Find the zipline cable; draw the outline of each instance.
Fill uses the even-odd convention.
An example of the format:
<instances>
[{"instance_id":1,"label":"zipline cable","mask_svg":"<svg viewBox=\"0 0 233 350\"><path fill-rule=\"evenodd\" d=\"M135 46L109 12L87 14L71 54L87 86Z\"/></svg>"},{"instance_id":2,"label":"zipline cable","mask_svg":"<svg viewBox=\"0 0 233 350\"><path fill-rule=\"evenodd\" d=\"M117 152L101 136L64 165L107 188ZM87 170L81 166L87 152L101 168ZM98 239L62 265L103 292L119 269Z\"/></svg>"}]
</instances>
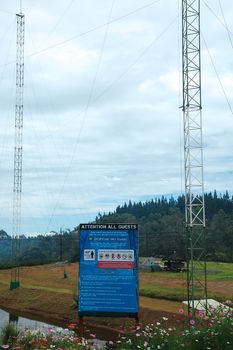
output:
<instances>
[{"instance_id":1,"label":"zipline cable","mask_svg":"<svg viewBox=\"0 0 233 350\"><path fill-rule=\"evenodd\" d=\"M219 5L221 12L225 27L227 29L227 33L229 40L230 44L233 50L233 43L232 38L230 34L231 33L228 25L226 19L223 9L222 5L221 0L218 0Z\"/></svg>"},{"instance_id":2,"label":"zipline cable","mask_svg":"<svg viewBox=\"0 0 233 350\"><path fill-rule=\"evenodd\" d=\"M202 33L202 38L204 43L210 59L212 65L217 78L222 91L225 98L227 104L232 115L233 115L233 110L230 103L229 99L225 90L219 74L218 73L217 69L214 63L214 61L207 44L205 39Z\"/></svg>"},{"instance_id":3,"label":"zipline cable","mask_svg":"<svg viewBox=\"0 0 233 350\"><path fill-rule=\"evenodd\" d=\"M44 175L43 188L43 193L46 195L48 204L46 213L47 213L51 205L53 197L50 190L51 185L50 184L53 178L53 176L50 171L51 165L54 159L61 159L63 158L59 151L59 148L56 146L54 138L54 132L51 131L47 123L47 119L43 119L43 128L45 128L48 135L45 141L50 143L48 149L53 148L55 153L55 157L49 163L50 167L45 162L44 161L44 155L47 154L46 149L43 149L43 143L41 142L41 138L33 124L38 122L38 117L43 116L44 110L41 106L39 97L36 92L37 92L36 87L34 83L32 70L29 61L25 69L30 70L31 81L31 85L28 90L32 94L36 109L34 113L29 111L27 114L32 123L32 128L34 132L35 138L39 144L36 148L36 155L39 160L38 162L37 160L38 168L35 164L35 171L37 175L38 179L40 179L40 167L44 165L44 169L46 169L46 179ZM58 116L55 110L48 87L45 79L43 81L46 86L47 90L45 94L48 99L48 103L46 102L46 106L51 107L53 116L54 115L57 120ZM40 62L38 62L38 70L41 75L43 75L43 72L41 68ZM31 46L34 47L34 43L31 37L27 40L31 40ZM62 177L61 171L59 175L60 167L58 170L57 177L60 175ZM32 117L35 113L35 119ZM77 200L74 196L74 202ZM48 221L48 215L46 219ZM72 190L72 195L74 194ZM32 158L35 159L35 157ZM43 167L42 170L43 173Z\"/></svg>"},{"instance_id":4,"label":"zipline cable","mask_svg":"<svg viewBox=\"0 0 233 350\"><path fill-rule=\"evenodd\" d=\"M79 131L75 144L71 159L70 160L65 176L61 189L59 193L58 201L57 202L53 209L53 211L48 224L46 231L48 231L49 228L52 220L55 214L57 208L61 199L61 197L68 179L74 160L74 157L76 153L81 137L82 132L91 102L97 79L97 78L101 64L106 43L112 16L113 8L116 0L112 0L112 5L111 3L110 11L108 16L108 20L102 44L95 72L94 77L92 81L88 97L86 105L84 109L84 112Z\"/></svg>"},{"instance_id":5,"label":"zipline cable","mask_svg":"<svg viewBox=\"0 0 233 350\"><path fill-rule=\"evenodd\" d=\"M156 0L136 9L114 19L112 19L110 23L105 23L92 28L84 32L75 35L67 39L57 43L53 45L51 45L43 49L27 54L25 54L25 58L27 58L35 56L45 52L49 50L63 45L76 39L96 31L97 30L101 29L111 24L121 21L121 20L126 18L151 6L163 0ZM15 61L11 61L4 65L9 65L15 63ZM1 64L0 67L2 66Z\"/></svg>"},{"instance_id":6,"label":"zipline cable","mask_svg":"<svg viewBox=\"0 0 233 350\"><path fill-rule=\"evenodd\" d=\"M51 29L47 35L46 39L43 40L43 44L46 42L44 41L48 41L48 38L52 37L51 36L55 31L59 25L62 21L65 16L71 7L75 0L71 0L68 4L66 8L63 11L59 18L56 22L52 29ZM40 50L40 45L34 50L36 51Z\"/></svg>"},{"instance_id":7,"label":"zipline cable","mask_svg":"<svg viewBox=\"0 0 233 350\"><path fill-rule=\"evenodd\" d=\"M10 14L14 16L16 15L14 14L16 13L5 10L0 9L0 11L1 13Z\"/></svg>"},{"instance_id":8,"label":"zipline cable","mask_svg":"<svg viewBox=\"0 0 233 350\"><path fill-rule=\"evenodd\" d=\"M233 36L233 32L229 29L228 25L225 24L227 23L223 23L225 22L221 20L221 19L214 11L210 6L205 0L203 0L203 1L205 5L208 9L214 16L225 29L227 31L228 37L230 41L232 47L233 49L232 42L231 36Z\"/></svg>"},{"instance_id":9,"label":"zipline cable","mask_svg":"<svg viewBox=\"0 0 233 350\"><path fill-rule=\"evenodd\" d=\"M97 101L108 92L109 92L112 87L117 83L129 72L132 67L136 65L145 54L166 32L170 29L177 19L177 15L166 27L160 34L156 36L153 40L146 48L142 50L136 58L122 73L99 94L91 101L89 101L89 104L88 109L90 106L92 101L92 104ZM64 181L60 193L60 197L62 193L66 184L67 179L73 162L71 157L71 160L69 168L67 172L66 173ZM76 152L78 145L80 141L81 133L83 127L82 126L84 123L84 119L81 123L81 127L75 144L74 150ZM85 107L84 110L78 114L83 114L83 119L87 116L85 111L86 109ZM56 209L59 203L57 203L54 210L53 211L52 217L53 217ZM50 225L52 220L52 218L51 218L47 227L47 232ZM73 153L72 158L74 154L74 152L73 151Z\"/></svg>"}]
</instances>

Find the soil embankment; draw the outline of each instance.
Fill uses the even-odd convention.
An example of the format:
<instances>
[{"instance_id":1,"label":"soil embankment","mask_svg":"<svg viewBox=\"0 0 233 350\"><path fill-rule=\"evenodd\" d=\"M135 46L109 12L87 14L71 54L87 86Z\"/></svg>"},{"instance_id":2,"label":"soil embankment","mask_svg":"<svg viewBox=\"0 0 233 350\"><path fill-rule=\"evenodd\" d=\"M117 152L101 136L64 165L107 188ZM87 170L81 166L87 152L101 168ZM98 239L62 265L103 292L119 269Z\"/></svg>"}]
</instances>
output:
<instances>
[{"instance_id":1,"label":"soil embankment","mask_svg":"<svg viewBox=\"0 0 233 350\"><path fill-rule=\"evenodd\" d=\"M69 278L64 278L64 264L56 264L44 265L32 267L24 267L20 268L20 288L15 290L10 291L9 289L11 274L11 270L0 270L0 308L4 309L18 315L60 326L66 327L69 323L78 322L77 305L78 267L77 263L67 264L66 269ZM177 316L179 310L182 305L181 302L152 298L159 295L167 298L181 300L185 300L185 276L182 274L166 273L168 272L149 273L139 272L140 292L150 297L140 296L140 320L147 322L164 322L163 316L166 320L166 327L183 322L181 315ZM208 293L211 298L218 300L228 300L232 299L233 282L233 275L232 264L216 263L209 262L208 265ZM125 319L113 318L86 318L84 323L88 325L92 331L97 328L100 339L107 339L112 337L114 333L118 333L119 328L126 323ZM127 321L130 324L135 324L134 321ZM104 337L101 336L100 332L104 332Z\"/></svg>"},{"instance_id":2,"label":"soil embankment","mask_svg":"<svg viewBox=\"0 0 233 350\"><path fill-rule=\"evenodd\" d=\"M0 270L0 308L1 308L14 314L65 327L72 322L78 323L77 306L77 264L72 264L67 267L69 279L63 279L63 266L56 264L52 265L31 267L26 267L21 269L20 281L21 285L19 289L9 290L10 270ZM140 318L148 322L152 322L161 321L162 317L166 317L172 321L182 303L171 301L144 297L140 297ZM115 330L117 334L124 321L118 318L88 318L85 318L85 324L100 329L98 333L102 330L110 329Z\"/></svg>"},{"instance_id":3,"label":"soil embankment","mask_svg":"<svg viewBox=\"0 0 233 350\"><path fill-rule=\"evenodd\" d=\"M51 292L34 289L24 288L23 286L18 289L10 291L8 286L0 283L0 308L1 308L13 314L34 319L59 326L66 327L71 323L78 323L78 317L76 304L72 301L72 295L58 292ZM177 302L141 297L140 300L140 319L146 322L162 322L162 317L166 317L170 320L169 324L174 324L174 317L181 304ZM107 339L106 335L108 334L110 339L117 335L121 329L122 324L124 324L125 320L118 318L89 318L85 318L85 325L93 331L97 333L100 338ZM129 324L134 324L134 320L129 320ZM109 335L107 331L110 331Z\"/></svg>"}]
</instances>

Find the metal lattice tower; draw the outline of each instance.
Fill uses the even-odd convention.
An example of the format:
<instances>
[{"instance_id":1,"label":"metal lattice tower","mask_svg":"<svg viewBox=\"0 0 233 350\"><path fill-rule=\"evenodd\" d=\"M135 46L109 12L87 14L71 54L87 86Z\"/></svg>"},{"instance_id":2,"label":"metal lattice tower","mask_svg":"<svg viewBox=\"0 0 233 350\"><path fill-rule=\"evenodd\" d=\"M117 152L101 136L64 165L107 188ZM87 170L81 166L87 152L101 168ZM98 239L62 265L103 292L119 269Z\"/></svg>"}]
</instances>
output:
<instances>
[{"instance_id":1,"label":"metal lattice tower","mask_svg":"<svg viewBox=\"0 0 233 350\"><path fill-rule=\"evenodd\" d=\"M205 232L204 234L205 222L204 185L203 174L203 156L202 133L202 111L201 88L201 66L200 43L200 0L182 0L182 56L183 90L183 105L184 145L185 188L185 215L188 245L187 262L187 285L188 311L194 318L195 314L195 300L202 300L206 308L207 290L205 253Z\"/></svg>"},{"instance_id":2,"label":"metal lattice tower","mask_svg":"<svg viewBox=\"0 0 233 350\"><path fill-rule=\"evenodd\" d=\"M13 267L11 277L10 289L18 288L20 284L19 279L19 256L20 248L21 214L21 204L22 182L22 161L23 149L22 145L23 133L23 104L24 82L24 47L25 25L25 18L21 11L19 14L16 14L17 22L17 39L16 62L16 92L15 115L15 136L14 159L14 173L13 196L13 229L12 233L13 237L12 250L12 255Z\"/></svg>"}]
</instances>

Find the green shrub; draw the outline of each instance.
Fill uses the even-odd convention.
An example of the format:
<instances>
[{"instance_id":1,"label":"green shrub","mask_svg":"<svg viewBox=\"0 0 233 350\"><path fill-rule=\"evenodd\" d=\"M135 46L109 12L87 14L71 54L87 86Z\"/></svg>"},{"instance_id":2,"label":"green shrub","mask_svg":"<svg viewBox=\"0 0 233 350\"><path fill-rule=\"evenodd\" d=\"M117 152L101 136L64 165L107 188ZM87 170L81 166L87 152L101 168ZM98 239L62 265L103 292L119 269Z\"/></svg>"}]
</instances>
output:
<instances>
[{"instance_id":1,"label":"green shrub","mask_svg":"<svg viewBox=\"0 0 233 350\"><path fill-rule=\"evenodd\" d=\"M7 324L3 327L2 327L0 335L0 342L3 346L3 344L7 344L12 337L17 337L19 333L18 327L11 323L10 323L8 324Z\"/></svg>"}]
</instances>

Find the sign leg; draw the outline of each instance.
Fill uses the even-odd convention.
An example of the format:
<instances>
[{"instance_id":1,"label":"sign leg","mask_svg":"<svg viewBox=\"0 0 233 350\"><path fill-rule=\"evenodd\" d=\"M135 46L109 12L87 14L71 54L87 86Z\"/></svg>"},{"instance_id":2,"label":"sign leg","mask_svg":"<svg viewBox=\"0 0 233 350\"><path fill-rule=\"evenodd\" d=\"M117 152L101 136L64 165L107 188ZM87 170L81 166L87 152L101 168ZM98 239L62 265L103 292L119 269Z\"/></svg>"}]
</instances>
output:
<instances>
[{"instance_id":1,"label":"sign leg","mask_svg":"<svg viewBox=\"0 0 233 350\"><path fill-rule=\"evenodd\" d=\"M84 327L83 316L79 316L79 328L80 336L83 337L84 335Z\"/></svg>"}]
</instances>

